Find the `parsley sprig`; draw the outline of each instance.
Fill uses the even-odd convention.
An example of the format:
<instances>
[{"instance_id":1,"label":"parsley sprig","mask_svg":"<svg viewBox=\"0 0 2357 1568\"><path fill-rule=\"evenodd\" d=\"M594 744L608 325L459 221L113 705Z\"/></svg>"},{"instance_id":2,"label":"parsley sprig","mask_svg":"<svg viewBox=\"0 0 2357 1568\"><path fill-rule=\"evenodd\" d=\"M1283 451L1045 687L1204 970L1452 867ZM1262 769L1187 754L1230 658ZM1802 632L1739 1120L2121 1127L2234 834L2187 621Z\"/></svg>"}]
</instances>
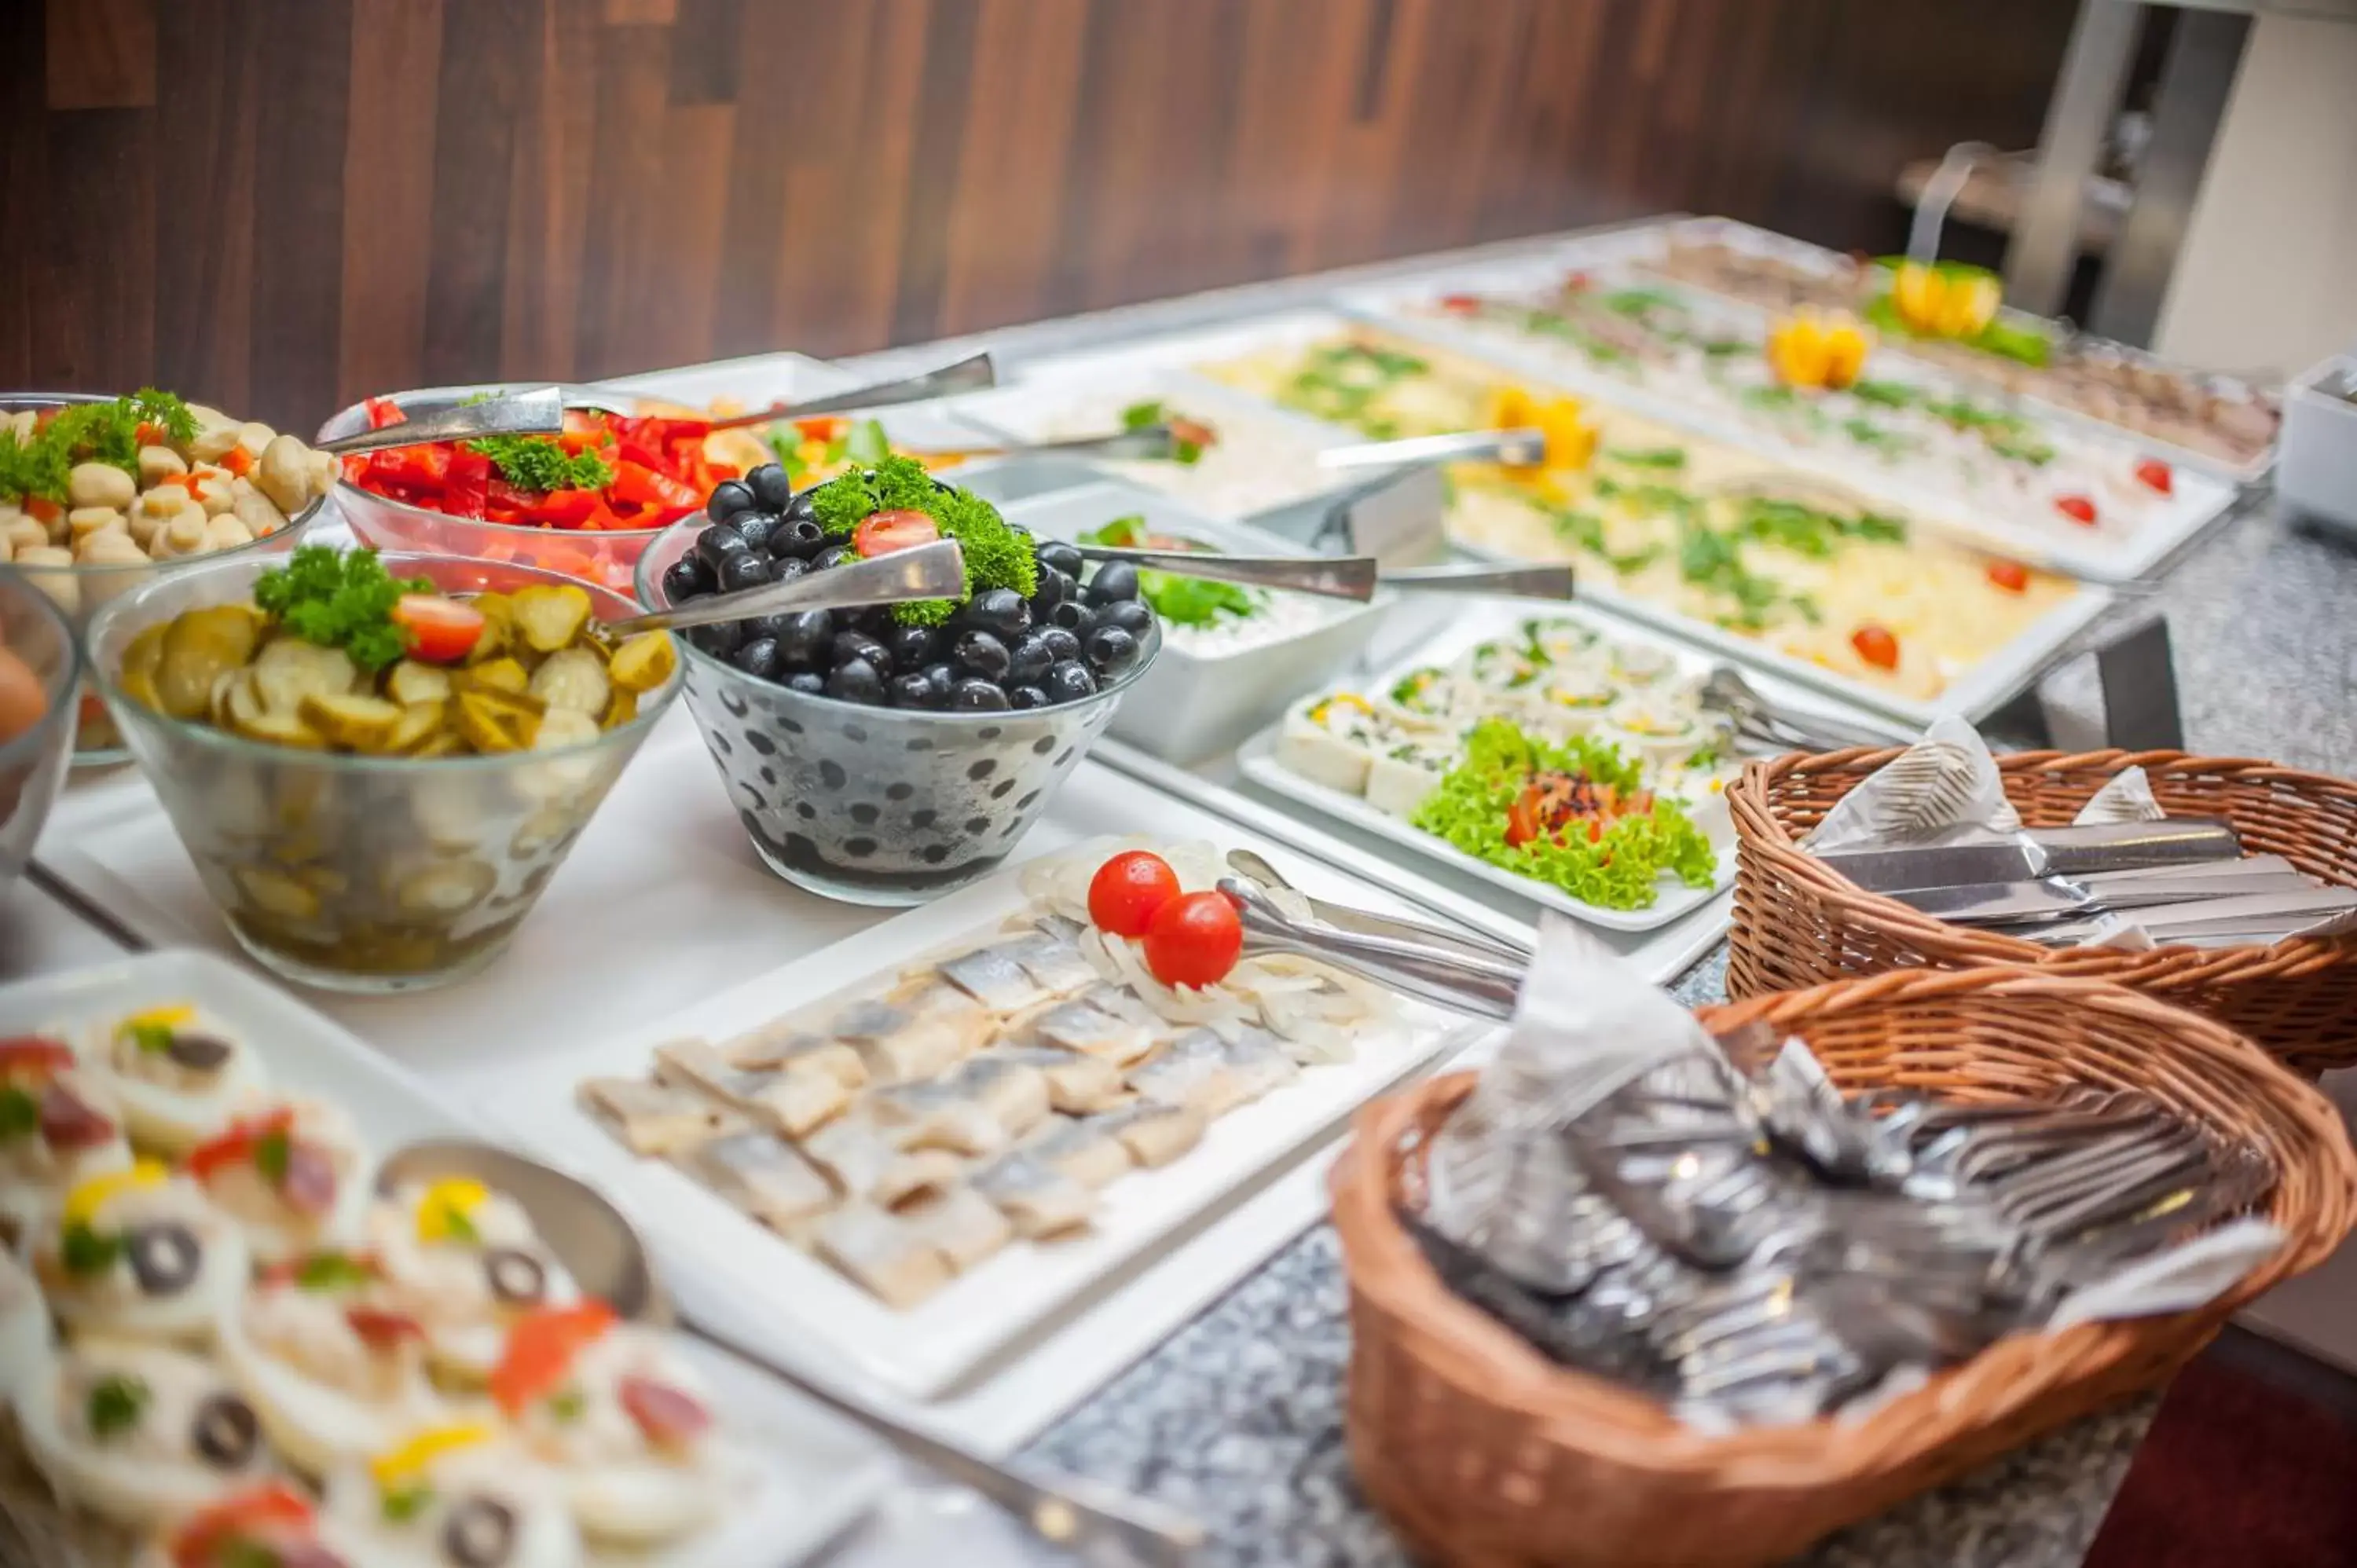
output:
<instances>
[{"instance_id":1,"label":"parsley sprig","mask_svg":"<svg viewBox=\"0 0 2357 1568\"><path fill-rule=\"evenodd\" d=\"M138 449L160 437L164 443L184 447L196 438L197 421L181 398L151 387L106 402L65 406L24 442L12 431L0 433L0 500L37 497L62 503L67 499L70 469L79 463L101 462L136 475Z\"/></svg>"},{"instance_id":2,"label":"parsley sprig","mask_svg":"<svg viewBox=\"0 0 2357 1568\"><path fill-rule=\"evenodd\" d=\"M285 567L264 571L253 585L254 603L294 636L317 645L342 649L358 664L373 671L397 662L406 653L406 639L390 617L404 594L434 592L434 585L425 578L396 579L385 572L375 550L361 549L342 553L328 545L304 545L292 553Z\"/></svg>"},{"instance_id":3,"label":"parsley sprig","mask_svg":"<svg viewBox=\"0 0 2357 1568\"><path fill-rule=\"evenodd\" d=\"M144 1380L135 1376L117 1374L102 1378L90 1389L86 1414L92 1436L102 1443L135 1426L151 1400L151 1392Z\"/></svg>"},{"instance_id":4,"label":"parsley sprig","mask_svg":"<svg viewBox=\"0 0 2357 1568\"><path fill-rule=\"evenodd\" d=\"M480 438L468 443L472 449L490 458L505 481L519 489L543 493L564 489L600 489L613 481L616 473L593 449L569 454L556 440L540 436L500 435Z\"/></svg>"}]
</instances>

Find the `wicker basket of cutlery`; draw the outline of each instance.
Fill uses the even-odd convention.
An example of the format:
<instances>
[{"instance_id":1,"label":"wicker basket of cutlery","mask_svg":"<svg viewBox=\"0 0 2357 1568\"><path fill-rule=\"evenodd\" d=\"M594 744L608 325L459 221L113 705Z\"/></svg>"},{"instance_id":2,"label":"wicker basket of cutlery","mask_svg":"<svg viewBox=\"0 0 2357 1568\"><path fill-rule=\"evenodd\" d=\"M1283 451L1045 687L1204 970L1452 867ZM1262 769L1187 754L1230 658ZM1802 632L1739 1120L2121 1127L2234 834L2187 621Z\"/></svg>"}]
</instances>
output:
<instances>
[{"instance_id":1,"label":"wicker basket of cutlery","mask_svg":"<svg viewBox=\"0 0 2357 1568\"><path fill-rule=\"evenodd\" d=\"M2212 1021L2113 985L2013 969L1901 972L1701 1010L1715 1030L1757 1018L1803 1035L1846 1092L1898 1085L1984 1101L2041 1097L2072 1082L2141 1090L2210 1129L2265 1148L2281 1173L2264 1210L2289 1237L2283 1250L2226 1297L2195 1313L2008 1337L1860 1418L1710 1434L1683 1424L1642 1393L1558 1365L1444 1285L1397 1215L1421 1209L1426 1143L1473 1086L1474 1074L1449 1075L1366 1108L1332 1178L1333 1210L1350 1279L1352 1341L1346 1421L1354 1467L1366 1492L1426 1562L1491 1568L1546 1564L1727 1568L1774 1562L2124 1395L2164 1382L2249 1298L2329 1256L2357 1219L2357 1158L2331 1104L2244 1039Z\"/></svg>"},{"instance_id":2,"label":"wicker basket of cutlery","mask_svg":"<svg viewBox=\"0 0 2357 1568\"><path fill-rule=\"evenodd\" d=\"M2357 936L2294 939L2262 947L2053 950L2016 938L1943 923L1885 897L1863 891L1799 847L1799 841L1847 792L1899 752L1854 750L1753 763L1727 794L1739 847L1727 988L1741 997L1897 969L2029 965L2049 973L2112 981L2219 1019L2303 1073L2357 1064ZM2335 884L2357 886L2357 783L2254 760L2193 757L2180 752L2024 752L1996 759L2007 796L2029 827L2066 824L2097 789L2129 765L2144 767L2158 801L2171 815L2222 817L2233 824L2249 853L2279 853L2304 872Z\"/></svg>"}]
</instances>

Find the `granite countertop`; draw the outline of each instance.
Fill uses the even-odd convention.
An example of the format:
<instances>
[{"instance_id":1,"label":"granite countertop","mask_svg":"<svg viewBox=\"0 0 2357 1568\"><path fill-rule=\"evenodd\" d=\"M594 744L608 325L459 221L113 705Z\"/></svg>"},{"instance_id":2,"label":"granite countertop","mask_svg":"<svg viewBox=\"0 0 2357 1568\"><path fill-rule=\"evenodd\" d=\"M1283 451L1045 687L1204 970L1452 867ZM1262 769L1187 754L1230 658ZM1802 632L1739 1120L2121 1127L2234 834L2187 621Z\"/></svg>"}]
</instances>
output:
<instances>
[{"instance_id":1,"label":"granite countertop","mask_svg":"<svg viewBox=\"0 0 2357 1568\"><path fill-rule=\"evenodd\" d=\"M1215 1539L1211 1563L1312 1568L1393 1568L1410 1560L1355 1487L1342 1435L1342 1383L1349 1353L1344 1286L1335 1233L1317 1227L1034 1444L1028 1455L1188 1508L1206 1522ZM2292 524L2262 503L2216 532L2170 568L2158 595L2126 600L2103 624L2115 630L2160 612L2169 618L2188 749L2216 755L2256 756L2331 773L2357 774L2357 548ZM2082 1562L2158 1402L2149 1395L2086 1418L1967 1477L1833 1537L1802 1561L1825 1565L2005 1565L2008 1568L2072 1568ZM2047 683L2049 709L2084 715L2099 705L2092 667L2064 666ZM1689 1004L1723 996L1724 948L1694 968L1674 989Z\"/></svg>"}]
</instances>

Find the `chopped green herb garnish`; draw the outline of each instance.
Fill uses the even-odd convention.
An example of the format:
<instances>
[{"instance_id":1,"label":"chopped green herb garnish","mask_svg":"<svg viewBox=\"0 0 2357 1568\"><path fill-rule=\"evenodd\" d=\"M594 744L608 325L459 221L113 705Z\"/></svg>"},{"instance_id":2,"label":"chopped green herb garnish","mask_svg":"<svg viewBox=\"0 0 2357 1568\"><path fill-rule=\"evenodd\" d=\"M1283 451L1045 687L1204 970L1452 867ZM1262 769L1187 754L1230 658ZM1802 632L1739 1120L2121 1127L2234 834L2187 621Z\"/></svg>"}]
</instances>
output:
<instances>
[{"instance_id":1,"label":"chopped green herb garnish","mask_svg":"<svg viewBox=\"0 0 2357 1568\"><path fill-rule=\"evenodd\" d=\"M1120 421L1124 430L1134 431L1172 422L1172 416L1167 405L1159 400L1146 400L1127 405L1121 413ZM1199 461L1204 449L1200 443L1177 438L1175 426L1171 459L1182 465L1191 465Z\"/></svg>"},{"instance_id":2,"label":"chopped green herb garnish","mask_svg":"<svg viewBox=\"0 0 2357 1568\"><path fill-rule=\"evenodd\" d=\"M152 1396L143 1380L130 1375L110 1375L98 1380L90 1391L85 1414L93 1438L102 1443L136 1426Z\"/></svg>"},{"instance_id":3,"label":"chopped green herb garnish","mask_svg":"<svg viewBox=\"0 0 2357 1568\"><path fill-rule=\"evenodd\" d=\"M891 444L880 421L866 419L854 424L843 440L842 459L864 465L874 465L891 456Z\"/></svg>"},{"instance_id":4,"label":"chopped green herb garnish","mask_svg":"<svg viewBox=\"0 0 2357 1568\"><path fill-rule=\"evenodd\" d=\"M1684 766L1691 770L1706 770L1717 768L1722 759L1718 748L1706 746L1690 755L1685 760Z\"/></svg>"},{"instance_id":5,"label":"chopped green herb garnish","mask_svg":"<svg viewBox=\"0 0 2357 1568\"><path fill-rule=\"evenodd\" d=\"M64 1225L60 1236L59 1261L69 1273L81 1278L102 1273L113 1268L123 1253L124 1244L122 1236L99 1233L85 1223L77 1221Z\"/></svg>"},{"instance_id":6,"label":"chopped green herb garnish","mask_svg":"<svg viewBox=\"0 0 2357 1568\"><path fill-rule=\"evenodd\" d=\"M387 1489L382 1494L382 1513L388 1523L400 1524L411 1522L422 1515L433 1500L435 1495L431 1487L422 1482L403 1487Z\"/></svg>"},{"instance_id":7,"label":"chopped green herb garnish","mask_svg":"<svg viewBox=\"0 0 2357 1568\"><path fill-rule=\"evenodd\" d=\"M328 1251L313 1254L297 1266L294 1282L304 1291L325 1292L356 1288L371 1283L377 1277L375 1269L366 1261L340 1252Z\"/></svg>"},{"instance_id":8,"label":"chopped green herb garnish","mask_svg":"<svg viewBox=\"0 0 2357 1568\"><path fill-rule=\"evenodd\" d=\"M70 468L78 463L98 461L136 475L138 448L144 444L188 445L197 435L196 419L179 397L146 387L133 395L99 403L64 406L26 442L20 444L13 432L0 435L0 500L36 496L62 503L67 499Z\"/></svg>"},{"instance_id":9,"label":"chopped green herb garnish","mask_svg":"<svg viewBox=\"0 0 2357 1568\"><path fill-rule=\"evenodd\" d=\"M1898 408L1909 406L1916 401L1916 393L1912 388L1902 382L1870 380L1863 380L1856 382L1848 389L1853 395L1864 402L1888 407Z\"/></svg>"},{"instance_id":10,"label":"chopped green herb garnish","mask_svg":"<svg viewBox=\"0 0 2357 1568\"><path fill-rule=\"evenodd\" d=\"M546 1407L552 1418L561 1423L569 1424L578 1422L587 1411L587 1397L578 1387L569 1387L548 1398Z\"/></svg>"},{"instance_id":11,"label":"chopped green herb garnish","mask_svg":"<svg viewBox=\"0 0 2357 1568\"><path fill-rule=\"evenodd\" d=\"M1607 458L1625 466L1668 470L1683 469L1688 462L1688 453L1682 447L1665 446L1657 448L1637 449L1609 448L1603 453Z\"/></svg>"},{"instance_id":12,"label":"chopped green herb garnish","mask_svg":"<svg viewBox=\"0 0 2357 1568\"><path fill-rule=\"evenodd\" d=\"M916 459L888 455L870 467L852 469L813 491L813 514L830 536L848 536L866 518L879 510L914 510L931 517L944 537L955 538L963 547L968 596L986 588L1011 588L1027 599L1038 591L1038 563L1030 537L1009 525L993 505L970 492L936 481ZM936 626L947 620L957 607L946 599L903 603L894 607L895 618L905 625Z\"/></svg>"},{"instance_id":13,"label":"chopped green herb garnish","mask_svg":"<svg viewBox=\"0 0 2357 1568\"><path fill-rule=\"evenodd\" d=\"M1164 621L1181 626L1209 626L1224 618L1243 618L1256 613L1266 603L1265 596L1246 587L1158 571L1140 569L1139 592ZM1143 516L1130 516L1113 521L1079 537L1079 543L1138 548L1149 534Z\"/></svg>"},{"instance_id":14,"label":"chopped green herb garnish","mask_svg":"<svg viewBox=\"0 0 2357 1568\"><path fill-rule=\"evenodd\" d=\"M518 489L544 493L563 489L600 489L613 482L615 472L593 449L570 454L554 438L525 435L498 435L479 438L468 443L471 449L490 458L505 481Z\"/></svg>"},{"instance_id":15,"label":"chopped green herb garnish","mask_svg":"<svg viewBox=\"0 0 2357 1568\"><path fill-rule=\"evenodd\" d=\"M12 1084L0 1084L0 1143L29 1135L38 1129L40 1118L38 1100L24 1089Z\"/></svg>"},{"instance_id":16,"label":"chopped green herb garnish","mask_svg":"<svg viewBox=\"0 0 2357 1568\"><path fill-rule=\"evenodd\" d=\"M173 1032L169 1026L153 1022L134 1022L124 1026L124 1031L137 1049L146 1054L161 1055L168 1053L173 1041Z\"/></svg>"},{"instance_id":17,"label":"chopped green herb garnish","mask_svg":"<svg viewBox=\"0 0 2357 1568\"><path fill-rule=\"evenodd\" d=\"M260 1135L253 1144L252 1161L257 1173L274 1187L282 1185L286 1176L291 1158L292 1142L290 1135L283 1130L274 1130Z\"/></svg>"},{"instance_id":18,"label":"chopped green herb garnish","mask_svg":"<svg viewBox=\"0 0 2357 1568\"><path fill-rule=\"evenodd\" d=\"M320 646L340 648L363 669L380 670L401 660L407 650L406 639L390 617L404 594L435 592L435 585L426 578L395 579L385 572L374 549L358 549L342 553L328 545L304 545L294 552L285 567L266 570L256 578L253 590L254 603L295 637Z\"/></svg>"}]
</instances>

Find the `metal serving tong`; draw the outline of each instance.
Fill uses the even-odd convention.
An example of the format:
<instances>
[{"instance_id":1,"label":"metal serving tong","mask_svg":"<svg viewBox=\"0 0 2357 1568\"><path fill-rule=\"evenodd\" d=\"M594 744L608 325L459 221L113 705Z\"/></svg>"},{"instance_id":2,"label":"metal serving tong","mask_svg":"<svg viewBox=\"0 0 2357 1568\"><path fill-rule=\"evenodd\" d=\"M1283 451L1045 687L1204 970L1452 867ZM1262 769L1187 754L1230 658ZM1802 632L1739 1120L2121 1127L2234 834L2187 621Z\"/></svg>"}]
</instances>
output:
<instances>
[{"instance_id":1,"label":"metal serving tong","mask_svg":"<svg viewBox=\"0 0 2357 1568\"><path fill-rule=\"evenodd\" d=\"M1907 744L1916 737L1901 728L1780 707L1754 688L1735 667L1721 665L1713 669L1696 693L1703 707L1729 720L1738 736L1758 747L1777 751L1830 751L1859 746L1885 747Z\"/></svg>"},{"instance_id":2,"label":"metal serving tong","mask_svg":"<svg viewBox=\"0 0 2357 1568\"><path fill-rule=\"evenodd\" d=\"M960 597L965 591L962 548L954 539L942 539L757 588L707 597L604 623L607 632L621 637L642 631L675 629L793 612L864 607L913 600ZM700 514L673 526L686 528L701 526Z\"/></svg>"},{"instance_id":3,"label":"metal serving tong","mask_svg":"<svg viewBox=\"0 0 2357 1568\"><path fill-rule=\"evenodd\" d=\"M1398 468L1446 462L1490 462L1514 468L1542 465L1545 455L1544 432L1528 426L1507 429L1467 432L1331 447L1318 453L1318 466L1331 469Z\"/></svg>"},{"instance_id":4,"label":"metal serving tong","mask_svg":"<svg viewBox=\"0 0 2357 1568\"><path fill-rule=\"evenodd\" d=\"M1261 885L1242 877L1222 878L1218 888L1237 908L1247 951L1292 953L1318 960L1392 991L1406 993L1450 1009L1502 1019L1512 1017L1528 958L1412 923L1350 911L1356 930L1296 922L1270 898Z\"/></svg>"},{"instance_id":5,"label":"metal serving tong","mask_svg":"<svg viewBox=\"0 0 2357 1568\"><path fill-rule=\"evenodd\" d=\"M562 431L565 400L563 390L554 385L447 406L382 426L313 444L317 450L338 456L407 446L468 440L498 435L553 435Z\"/></svg>"}]
</instances>

